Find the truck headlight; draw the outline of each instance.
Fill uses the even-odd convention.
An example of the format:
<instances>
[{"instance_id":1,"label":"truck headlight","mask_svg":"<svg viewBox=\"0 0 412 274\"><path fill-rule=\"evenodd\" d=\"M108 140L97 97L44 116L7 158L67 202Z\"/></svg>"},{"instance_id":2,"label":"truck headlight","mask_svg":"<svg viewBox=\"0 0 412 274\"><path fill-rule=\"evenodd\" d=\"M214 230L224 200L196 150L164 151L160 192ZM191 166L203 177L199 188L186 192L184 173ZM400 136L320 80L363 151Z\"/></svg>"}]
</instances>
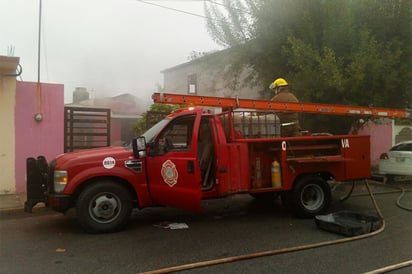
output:
<instances>
[{"instance_id":1,"label":"truck headlight","mask_svg":"<svg viewBox=\"0 0 412 274\"><path fill-rule=\"evenodd\" d=\"M55 170L54 173L54 190L56 193L60 193L63 192L66 186L68 181L68 177L67 172L66 170Z\"/></svg>"}]
</instances>

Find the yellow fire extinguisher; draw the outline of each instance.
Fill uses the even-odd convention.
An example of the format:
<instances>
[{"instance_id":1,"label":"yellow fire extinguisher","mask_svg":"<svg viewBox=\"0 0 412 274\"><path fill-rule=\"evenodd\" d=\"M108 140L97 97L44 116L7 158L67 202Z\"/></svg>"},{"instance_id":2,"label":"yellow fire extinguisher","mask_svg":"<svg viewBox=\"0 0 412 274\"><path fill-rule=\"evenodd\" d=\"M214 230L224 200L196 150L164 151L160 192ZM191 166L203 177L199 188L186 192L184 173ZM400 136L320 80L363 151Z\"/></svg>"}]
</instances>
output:
<instances>
[{"instance_id":1,"label":"yellow fire extinguisher","mask_svg":"<svg viewBox=\"0 0 412 274\"><path fill-rule=\"evenodd\" d=\"M272 163L271 169L272 185L273 188L280 188L282 187L281 182L281 174L280 165L277 161L276 158Z\"/></svg>"}]
</instances>

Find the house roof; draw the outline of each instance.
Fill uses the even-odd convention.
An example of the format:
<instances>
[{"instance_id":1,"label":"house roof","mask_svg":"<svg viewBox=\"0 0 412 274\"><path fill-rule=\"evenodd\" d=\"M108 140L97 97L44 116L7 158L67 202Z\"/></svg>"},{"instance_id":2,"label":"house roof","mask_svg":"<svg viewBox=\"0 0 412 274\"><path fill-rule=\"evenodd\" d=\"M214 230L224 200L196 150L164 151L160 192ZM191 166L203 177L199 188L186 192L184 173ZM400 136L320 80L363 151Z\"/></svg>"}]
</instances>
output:
<instances>
[{"instance_id":1,"label":"house roof","mask_svg":"<svg viewBox=\"0 0 412 274\"><path fill-rule=\"evenodd\" d=\"M161 73L165 73L188 66L190 66L194 64L202 62L208 59L213 58L220 55L225 53L225 52L230 49L223 49L225 50L215 51L210 53L206 53L206 54L200 57L178 65L164 69L165 70L160 71Z\"/></svg>"},{"instance_id":2,"label":"house roof","mask_svg":"<svg viewBox=\"0 0 412 274\"><path fill-rule=\"evenodd\" d=\"M147 107L142 100L131 94L127 93L113 97L96 98L85 100L77 104L66 104L66 106L88 107L99 108L109 108L111 111L111 117L116 118L141 118L141 114L147 111Z\"/></svg>"}]
</instances>

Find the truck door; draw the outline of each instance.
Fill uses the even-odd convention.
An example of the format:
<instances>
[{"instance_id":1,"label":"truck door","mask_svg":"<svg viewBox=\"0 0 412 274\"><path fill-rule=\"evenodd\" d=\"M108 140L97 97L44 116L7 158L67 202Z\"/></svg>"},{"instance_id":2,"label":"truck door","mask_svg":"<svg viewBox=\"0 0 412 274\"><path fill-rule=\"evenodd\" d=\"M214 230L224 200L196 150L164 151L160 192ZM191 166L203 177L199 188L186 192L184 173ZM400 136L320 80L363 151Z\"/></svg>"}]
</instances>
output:
<instances>
[{"instance_id":1,"label":"truck door","mask_svg":"<svg viewBox=\"0 0 412 274\"><path fill-rule=\"evenodd\" d=\"M200 170L196 155L197 145L197 139L202 110L198 109L184 115L174 118L156 137L151 145L151 149L147 157L148 185L150 193L154 203L161 205L176 207L198 212L202 211L200 203L202 197L201 186L201 177Z\"/></svg>"}]
</instances>

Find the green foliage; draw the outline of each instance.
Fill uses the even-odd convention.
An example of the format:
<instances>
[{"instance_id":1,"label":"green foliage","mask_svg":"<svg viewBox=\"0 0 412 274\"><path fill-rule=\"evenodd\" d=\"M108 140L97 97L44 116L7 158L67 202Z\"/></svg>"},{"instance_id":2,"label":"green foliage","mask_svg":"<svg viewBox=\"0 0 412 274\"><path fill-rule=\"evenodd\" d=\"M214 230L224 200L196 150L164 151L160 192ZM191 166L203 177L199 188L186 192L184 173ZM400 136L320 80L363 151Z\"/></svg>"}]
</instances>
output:
<instances>
[{"instance_id":1,"label":"green foliage","mask_svg":"<svg viewBox=\"0 0 412 274\"><path fill-rule=\"evenodd\" d=\"M160 104L154 103L156 104L152 104L149 111L142 114L142 118L141 118L137 120L133 127L134 133L135 131L136 136L140 136L141 135L147 130L150 125L147 124L148 120L148 113L153 112L155 112L161 114L160 116L157 116L157 120L160 121L160 119L164 118L165 115L172 112L177 109L181 108L181 106L177 105ZM150 124L152 124L156 122L151 119Z\"/></svg>"},{"instance_id":2,"label":"green foliage","mask_svg":"<svg viewBox=\"0 0 412 274\"><path fill-rule=\"evenodd\" d=\"M276 77L283 77L287 79L293 91L301 101L312 102L404 108L412 105L412 17L410 13L412 0L359 0L351 1L329 0L290 0L286 1L276 0L232 0L230 6L226 15L216 5L208 8L213 19L208 21L209 31L214 38L236 50L237 54L232 54L231 63L252 68L257 81L252 83L261 90L261 98L269 99L272 95L267 87ZM345 130L348 126L342 119L309 117L303 127L312 129L319 122L323 124L329 120L334 120L332 127ZM247 35L243 35L240 28L244 28Z\"/></svg>"},{"instance_id":3,"label":"green foliage","mask_svg":"<svg viewBox=\"0 0 412 274\"><path fill-rule=\"evenodd\" d=\"M208 18L207 23L208 30L211 34L213 39L219 44L225 46L234 46L252 38L254 30L254 21L253 11L257 11L256 1L252 0L240 0L236 1L228 0L223 0L220 5L210 1L204 1L205 16ZM224 10L220 9L225 6Z\"/></svg>"}]
</instances>

